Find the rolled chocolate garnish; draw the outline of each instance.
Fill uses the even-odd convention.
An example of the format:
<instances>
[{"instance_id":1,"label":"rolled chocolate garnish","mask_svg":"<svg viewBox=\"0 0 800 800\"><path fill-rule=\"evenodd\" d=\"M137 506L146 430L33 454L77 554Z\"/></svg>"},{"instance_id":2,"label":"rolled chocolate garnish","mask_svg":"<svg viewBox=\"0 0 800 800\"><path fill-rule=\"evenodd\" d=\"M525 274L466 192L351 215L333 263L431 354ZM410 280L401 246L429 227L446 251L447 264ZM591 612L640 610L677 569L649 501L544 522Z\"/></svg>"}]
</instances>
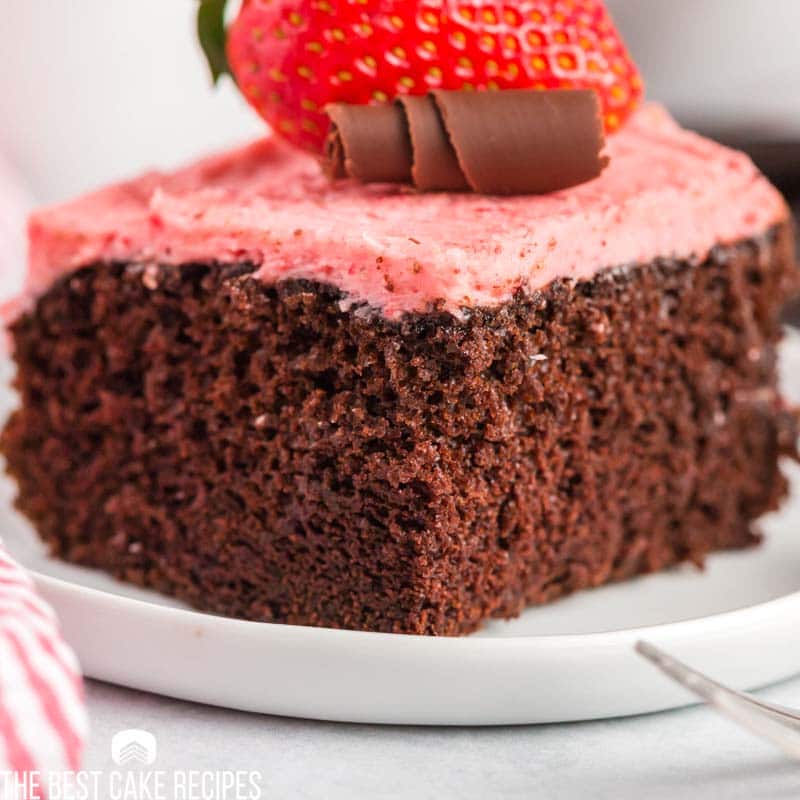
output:
<instances>
[{"instance_id":1,"label":"rolled chocolate garnish","mask_svg":"<svg viewBox=\"0 0 800 800\"><path fill-rule=\"evenodd\" d=\"M513 90L478 92L436 90L423 97L403 96L394 105L368 106L339 103L326 107L332 124L326 144L326 172L333 177L352 177L367 182L412 182L419 190L465 190L498 195L548 193L597 178L609 161L601 153L604 143L599 97L593 90Z\"/></svg>"},{"instance_id":2,"label":"rolled chocolate garnish","mask_svg":"<svg viewBox=\"0 0 800 800\"><path fill-rule=\"evenodd\" d=\"M583 183L599 176L608 160L600 155L604 143L603 128L598 94L592 90L511 90L476 93L437 90L432 92L464 175L474 191L486 194L533 194L546 193Z\"/></svg>"},{"instance_id":3,"label":"rolled chocolate garnish","mask_svg":"<svg viewBox=\"0 0 800 800\"><path fill-rule=\"evenodd\" d=\"M425 96L405 96L398 98L397 102L405 113L411 143L413 158L411 173L414 186L421 191L465 191L471 188L463 173L433 96L429 94Z\"/></svg>"},{"instance_id":4,"label":"rolled chocolate garnish","mask_svg":"<svg viewBox=\"0 0 800 800\"><path fill-rule=\"evenodd\" d=\"M331 178L352 177L364 182L410 182L412 178L412 157L411 144L404 113L393 105L379 105L373 106L336 103L325 108L332 123L325 144L325 171Z\"/></svg>"}]
</instances>

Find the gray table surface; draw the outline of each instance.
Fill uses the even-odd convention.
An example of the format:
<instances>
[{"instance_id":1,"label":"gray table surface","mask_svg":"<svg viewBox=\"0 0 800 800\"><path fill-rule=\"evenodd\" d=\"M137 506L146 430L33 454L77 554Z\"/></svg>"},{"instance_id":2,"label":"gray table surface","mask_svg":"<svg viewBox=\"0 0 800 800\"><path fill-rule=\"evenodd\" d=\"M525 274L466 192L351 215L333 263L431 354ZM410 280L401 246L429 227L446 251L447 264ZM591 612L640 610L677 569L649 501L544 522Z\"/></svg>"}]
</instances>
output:
<instances>
[{"instance_id":1,"label":"gray table surface","mask_svg":"<svg viewBox=\"0 0 800 800\"><path fill-rule=\"evenodd\" d=\"M158 739L157 770L259 770L263 798L437 798L519 798L552 799L703 798L800 798L800 765L702 706L624 719L555 725L484 728L435 728L338 724L249 714L182 702L90 681L87 688L93 730L84 768L95 770L113 770L109 744L114 733L128 727L151 731ZM800 677L758 693L766 699L800 707Z\"/></svg>"}]
</instances>

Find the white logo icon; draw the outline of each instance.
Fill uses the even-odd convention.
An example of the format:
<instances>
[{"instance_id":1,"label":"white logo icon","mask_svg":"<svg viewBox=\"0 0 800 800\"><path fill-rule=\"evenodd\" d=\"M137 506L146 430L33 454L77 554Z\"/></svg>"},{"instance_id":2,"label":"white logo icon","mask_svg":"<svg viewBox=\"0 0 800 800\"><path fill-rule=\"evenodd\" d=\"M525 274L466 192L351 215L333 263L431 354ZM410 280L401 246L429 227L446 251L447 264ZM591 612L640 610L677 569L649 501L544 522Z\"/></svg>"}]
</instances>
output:
<instances>
[{"instance_id":1,"label":"white logo icon","mask_svg":"<svg viewBox=\"0 0 800 800\"><path fill-rule=\"evenodd\" d=\"M125 766L132 764L149 765L153 764L156 759L157 749L157 744L155 736L147 731L136 729L129 729L118 732L113 736L111 744L111 752L113 761L118 765Z\"/></svg>"}]
</instances>

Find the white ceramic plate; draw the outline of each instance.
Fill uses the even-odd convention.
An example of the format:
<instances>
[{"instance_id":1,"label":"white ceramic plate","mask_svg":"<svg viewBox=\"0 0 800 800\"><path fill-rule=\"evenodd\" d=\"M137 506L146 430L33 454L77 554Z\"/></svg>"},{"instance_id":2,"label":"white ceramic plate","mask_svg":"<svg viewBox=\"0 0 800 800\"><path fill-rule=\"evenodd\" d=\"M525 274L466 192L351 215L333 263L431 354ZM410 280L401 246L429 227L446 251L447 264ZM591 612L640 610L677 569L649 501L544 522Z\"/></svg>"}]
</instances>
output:
<instances>
[{"instance_id":1,"label":"white ceramic plate","mask_svg":"<svg viewBox=\"0 0 800 800\"><path fill-rule=\"evenodd\" d=\"M6 481L0 482L0 531L10 551L34 572L38 585L60 615L67 638L77 650L87 676L185 699L254 711L344 721L422 724L496 724L564 721L634 714L683 705L691 699L632 652L636 639L652 640L691 664L739 688L755 688L800 672L800 541L800 467L785 464L795 492L783 510L764 519L767 542L759 549L712 556L704 573L688 567L579 594L548 606L528 609L518 620L491 623L480 633L464 638L435 638L354 632L238 621L195 612L153 593L128 587L94 571L49 560L28 525L9 508L14 488ZM800 337L792 337L784 352L784 374L800 382Z\"/></svg>"}]
</instances>

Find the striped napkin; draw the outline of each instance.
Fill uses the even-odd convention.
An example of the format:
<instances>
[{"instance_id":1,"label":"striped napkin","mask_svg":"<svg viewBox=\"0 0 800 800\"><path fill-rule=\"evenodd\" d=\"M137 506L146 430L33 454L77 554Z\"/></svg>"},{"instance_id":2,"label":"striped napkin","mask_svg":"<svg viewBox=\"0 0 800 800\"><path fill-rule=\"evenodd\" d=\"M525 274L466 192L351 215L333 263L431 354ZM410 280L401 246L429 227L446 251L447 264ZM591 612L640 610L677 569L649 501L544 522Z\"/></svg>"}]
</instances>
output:
<instances>
[{"instance_id":1,"label":"striped napkin","mask_svg":"<svg viewBox=\"0 0 800 800\"><path fill-rule=\"evenodd\" d=\"M74 654L62 639L54 612L37 594L30 576L10 557L0 543L0 772L39 772L43 774L78 769L87 731L87 721L80 670Z\"/></svg>"},{"instance_id":2,"label":"striped napkin","mask_svg":"<svg viewBox=\"0 0 800 800\"><path fill-rule=\"evenodd\" d=\"M0 798L5 792L3 774L8 772L49 774L78 769L87 731L87 721L81 676L76 658L61 636L54 612L38 595L30 577L6 552L0 540ZM30 200L22 182L0 153L0 298L18 292L25 263L24 219Z\"/></svg>"}]
</instances>

